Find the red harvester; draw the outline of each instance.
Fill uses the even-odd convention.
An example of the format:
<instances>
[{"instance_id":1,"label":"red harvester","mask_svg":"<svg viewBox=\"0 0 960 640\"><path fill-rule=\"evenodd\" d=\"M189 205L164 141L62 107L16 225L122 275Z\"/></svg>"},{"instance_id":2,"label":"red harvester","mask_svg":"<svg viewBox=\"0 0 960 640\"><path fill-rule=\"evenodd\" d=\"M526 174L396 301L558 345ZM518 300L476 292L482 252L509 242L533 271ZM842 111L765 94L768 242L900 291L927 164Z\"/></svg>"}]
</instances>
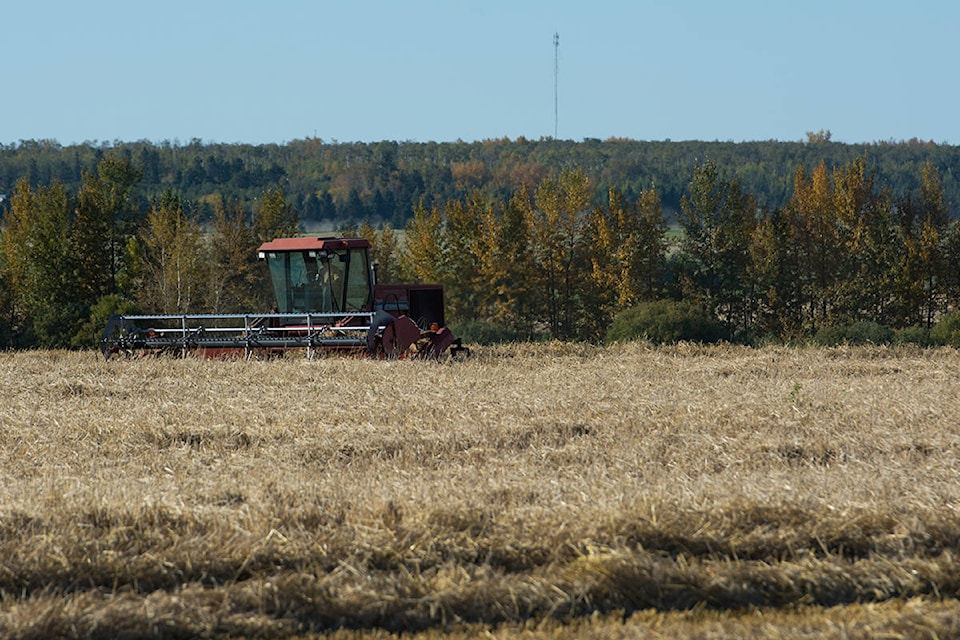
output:
<instances>
[{"instance_id":1,"label":"red harvester","mask_svg":"<svg viewBox=\"0 0 960 640\"><path fill-rule=\"evenodd\" d=\"M317 351L342 353L383 358L438 358L448 353L453 357L470 355L468 351L446 326L442 285L416 284L378 284L369 257L369 241L361 238L299 237L276 239L259 246L258 257L267 263L277 305L270 313L237 314L128 315L111 317L100 338L100 349L106 359L115 354L172 353L180 355L195 353L206 356L275 354L294 349L305 349L310 357Z\"/></svg>"}]
</instances>

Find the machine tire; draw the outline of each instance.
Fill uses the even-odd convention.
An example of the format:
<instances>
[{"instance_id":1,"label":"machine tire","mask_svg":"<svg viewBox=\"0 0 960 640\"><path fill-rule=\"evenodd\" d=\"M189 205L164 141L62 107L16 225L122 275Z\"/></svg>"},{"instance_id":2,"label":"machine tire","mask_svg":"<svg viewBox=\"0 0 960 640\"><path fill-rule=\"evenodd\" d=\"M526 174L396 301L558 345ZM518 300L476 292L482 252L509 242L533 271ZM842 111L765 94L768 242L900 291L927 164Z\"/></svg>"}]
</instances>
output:
<instances>
[{"instance_id":1,"label":"machine tire","mask_svg":"<svg viewBox=\"0 0 960 640\"><path fill-rule=\"evenodd\" d=\"M380 334L380 328L394 323L396 319L391 315L384 311L378 311L371 320L370 326L367 333L366 340L368 354L373 357L379 356L378 341Z\"/></svg>"}]
</instances>

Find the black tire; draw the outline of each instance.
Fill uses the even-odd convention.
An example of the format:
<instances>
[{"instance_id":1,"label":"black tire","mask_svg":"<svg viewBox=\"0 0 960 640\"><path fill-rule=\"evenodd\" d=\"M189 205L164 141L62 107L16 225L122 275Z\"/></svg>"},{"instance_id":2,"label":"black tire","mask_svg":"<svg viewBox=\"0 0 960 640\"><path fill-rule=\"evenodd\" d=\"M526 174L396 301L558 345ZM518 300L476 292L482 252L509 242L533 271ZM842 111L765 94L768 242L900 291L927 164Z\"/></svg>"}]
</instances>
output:
<instances>
[{"instance_id":1,"label":"black tire","mask_svg":"<svg viewBox=\"0 0 960 640\"><path fill-rule=\"evenodd\" d=\"M386 326L393 323L396 319L391 315L384 311L379 311L373 316L366 338L368 354L374 357L378 356L378 339L380 335L380 327Z\"/></svg>"}]
</instances>

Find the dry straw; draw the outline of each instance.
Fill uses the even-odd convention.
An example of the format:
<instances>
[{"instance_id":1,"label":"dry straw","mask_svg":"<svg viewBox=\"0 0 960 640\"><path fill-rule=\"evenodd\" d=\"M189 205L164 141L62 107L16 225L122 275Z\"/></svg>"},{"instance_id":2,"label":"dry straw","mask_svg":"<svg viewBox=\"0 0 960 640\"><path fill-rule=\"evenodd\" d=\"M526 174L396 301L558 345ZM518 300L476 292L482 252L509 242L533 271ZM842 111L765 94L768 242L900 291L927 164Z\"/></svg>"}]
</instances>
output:
<instances>
[{"instance_id":1,"label":"dry straw","mask_svg":"<svg viewBox=\"0 0 960 640\"><path fill-rule=\"evenodd\" d=\"M738 348L689 345L656 348L640 343L603 348L561 344L505 346L486 350L466 363L342 360L205 361L191 358L99 361L86 353L7 353L0 356L0 634L11 637L278 637L340 629L366 630L371 636L398 631L538 637L668 635L708 637L800 635L957 634L960 467L960 357L955 350Z\"/></svg>"}]
</instances>

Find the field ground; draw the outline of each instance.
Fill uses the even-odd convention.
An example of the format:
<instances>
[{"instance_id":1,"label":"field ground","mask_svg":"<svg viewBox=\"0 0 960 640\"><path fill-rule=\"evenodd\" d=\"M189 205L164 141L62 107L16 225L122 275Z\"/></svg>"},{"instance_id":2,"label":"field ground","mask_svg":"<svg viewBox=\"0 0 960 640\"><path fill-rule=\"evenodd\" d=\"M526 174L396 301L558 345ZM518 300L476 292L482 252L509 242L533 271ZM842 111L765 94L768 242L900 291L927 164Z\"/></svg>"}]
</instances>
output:
<instances>
[{"instance_id":1,"label":"field ground","mask_svg":"<svg viewBox=\"0 0 960 640\"><path fill-rule=\"evenodd\" d=\"M403 630L431 636L555 637L958 637L960 628L960 356L957 351L881 348L815 349L624 345L605 348L552 344L488 348L464 364L289 358L275 361L99 360L91 353L0 353L0 634L4 637L297 637L333 632L335 637L388 637Z\"/></svg>"}]
</instances>

